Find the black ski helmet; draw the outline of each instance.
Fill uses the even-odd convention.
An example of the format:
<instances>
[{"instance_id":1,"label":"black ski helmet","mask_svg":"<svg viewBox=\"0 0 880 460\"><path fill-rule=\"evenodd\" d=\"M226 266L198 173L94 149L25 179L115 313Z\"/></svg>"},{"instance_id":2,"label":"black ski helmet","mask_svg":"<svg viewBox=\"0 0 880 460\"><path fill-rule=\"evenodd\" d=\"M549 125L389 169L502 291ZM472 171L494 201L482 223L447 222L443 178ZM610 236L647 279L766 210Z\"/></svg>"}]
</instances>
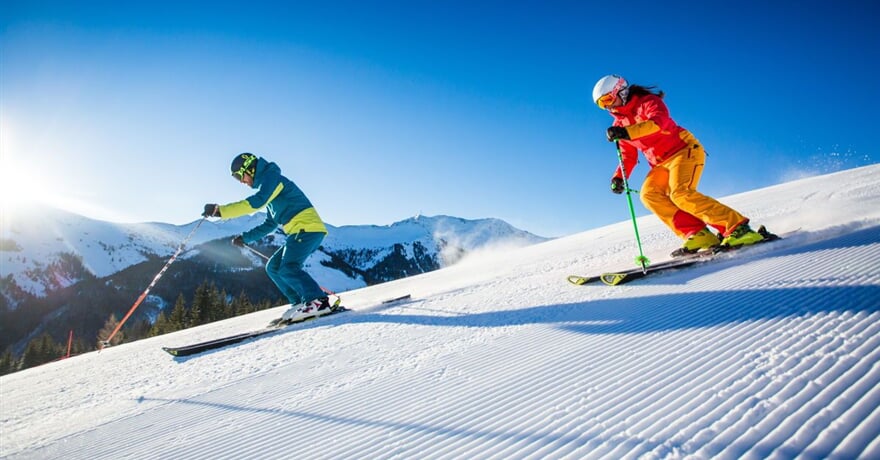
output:
<instances>
[{"instance_id":1,"label":"black ski helmet","mask_svg":"<svg viewBox=\"0 0 880 460\"><path fill-rule=\"evenodd\" d=\"M251 153L246 152L237 155L233 160L231 164L231 172L233 177L240 181L245 173L250 174L253 178L255 172L257 156Z\"/></svg>"}]
</instances>

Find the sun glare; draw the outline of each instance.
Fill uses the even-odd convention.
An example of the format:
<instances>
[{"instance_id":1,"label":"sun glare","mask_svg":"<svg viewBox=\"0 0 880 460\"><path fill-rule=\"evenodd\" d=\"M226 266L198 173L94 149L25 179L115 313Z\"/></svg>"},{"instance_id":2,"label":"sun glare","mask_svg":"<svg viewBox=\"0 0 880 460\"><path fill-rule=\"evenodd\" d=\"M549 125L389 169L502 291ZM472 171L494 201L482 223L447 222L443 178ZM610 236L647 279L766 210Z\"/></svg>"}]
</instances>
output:
<instances>
[{"instance_id":1,"label":"sun glare","mask_svg":"<svg viewBox=\"0 0 880 460\"><path fill-rule=\"evenodd\" d=\"M8 173L6 180L0 181L0 218L4 219L25 216L32 211L41 213L42 205L94 219L112 222L118 222L127 221L124 217L102 207L67 194L58 193L55 189L50 187L51 181L37 178L32 175L25 174L17 175L13 180Z\"/></svg>"},{"instance_id":2,"label":"sun glare","mask_svg":"<svg viewBox=\"0 0 880 460\"><path fill-rule=\"evenodd\" d=\"M3 171L3 175L0 179L0 206L5 212L24 208L33 203L43 201L46 197L46 188L40 185L40 181L36 180L26 168L5 150L0 160L0 171Z\"/></svg>"},{"instance_id":3,"label":"sun glare","mask_svg":"<svg viewBox=\"0 0 880 460\"><path fill-rule=\"evenodd\" d=\"M0 118L0 170L3 174L0 178L0 209L4 216L10 212L24 207L33 200L35 193L28 193L32 187L27 177L28 173L22 161L17 161L13 153L12 134L8 121Z\"/></svg>"},{"instance_id":4,"label":"sun glare","mask_svg":"<svg viewBox=\"0 0 880 460\"><path fill-rule=\"evenodd\" d=\"M117 222L124 220L122 216L83 199L65 190L64 186L45 174L41 174L39 166L20 158L20 150L16 148L8 120L0 118L0 172L0 219L6 219L15 215L24 215L37 203L95 219Z\"/></svg>"},{"instance_id":5,"label":"sun glare","mask_svg":"<svg viewBox=\"0 0 880 460\"><path fill-rule=\"evenodd\" d=\"M53 182L47 178L39 176L39 169L32 162L24 161L16 151L8 123L4 121L0 127L0 170L3 174L0 178L0 209L5 217L13 213L18 214L24 212L35 203L43 203L63 209L64 195L56 192Z\"/></svg>"},{"instance_id":6,"label":"sun glare","mask_svg":"<svg viewBox=\"0 0 880 460\"><path fill-rule=\"evenodd\" d=\"M0 171L4 172L0 185L0 212L4 217L19 216L26 214L37 204L43 205L92 218L114 222L125 220L118 215L93 203L88 202L69 193L64 193L50 178L40 176L22 166L19 162L4 153L0 161Z\"/></svg>"}]
</instances>

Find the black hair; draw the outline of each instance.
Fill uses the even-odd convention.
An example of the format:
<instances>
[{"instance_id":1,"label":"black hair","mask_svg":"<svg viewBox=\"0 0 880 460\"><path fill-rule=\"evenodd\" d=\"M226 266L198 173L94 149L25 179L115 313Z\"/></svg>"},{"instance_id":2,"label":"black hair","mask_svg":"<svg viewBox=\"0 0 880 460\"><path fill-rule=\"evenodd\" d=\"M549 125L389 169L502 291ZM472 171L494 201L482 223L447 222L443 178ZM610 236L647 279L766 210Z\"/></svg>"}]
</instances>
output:
<instances>
[{"instance_id":1,"label":"black hair","mask_svg":"<svg viewBox=\"0 0 880 460\"><path fill-rule=\"evenodd\" d=\"M628 97L639 95L643 95L650 94L663 98L665 94L662 90L658 90L656 86L628 85Z\"/></svg>"}]
</instances>

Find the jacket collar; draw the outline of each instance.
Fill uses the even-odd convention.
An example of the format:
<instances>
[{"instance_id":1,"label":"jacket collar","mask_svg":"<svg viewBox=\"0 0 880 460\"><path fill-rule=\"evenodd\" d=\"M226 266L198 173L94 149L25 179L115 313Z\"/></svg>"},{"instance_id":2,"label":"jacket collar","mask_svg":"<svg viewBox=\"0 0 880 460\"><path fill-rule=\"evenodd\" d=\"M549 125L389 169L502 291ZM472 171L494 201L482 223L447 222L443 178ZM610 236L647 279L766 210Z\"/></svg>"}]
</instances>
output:
<instances>
[{"instance_id":1,"label":"jacket collar","mask_svg":"<svg viewBox=\"0 0 880 460\"><path fill-rule=\"evenodd\" d=\"M621 106L612 108L611 113L616 115L627 116L632 115L639 104L640 99L644 96L641 95L630 95L630 96L625 104Z\"/></svg>"}]
</instances>

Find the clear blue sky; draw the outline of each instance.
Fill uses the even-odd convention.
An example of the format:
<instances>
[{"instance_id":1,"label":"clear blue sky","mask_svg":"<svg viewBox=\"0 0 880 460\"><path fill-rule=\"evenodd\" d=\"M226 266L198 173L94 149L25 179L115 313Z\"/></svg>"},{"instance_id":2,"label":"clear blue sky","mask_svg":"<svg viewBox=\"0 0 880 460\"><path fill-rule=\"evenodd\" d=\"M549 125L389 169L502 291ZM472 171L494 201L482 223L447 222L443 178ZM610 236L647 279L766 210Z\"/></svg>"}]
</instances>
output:
<instances>
[{"instance_id":1,"label":"clear blue sky","mask_svg":"<svg viewBox=\"0 0 880 460\"><path fill-rule=\"evenodd\" d=\"M774 184L794 177L875 163L880 157L870 140L877 138L879 7L869 1L785 2L426 2L54 2L11 1L0 10L0 127L5 201L38 196L86 215L118 221L186 223L198 219L203 203L241 200L250 190L230 179L228 165L234 154L248 150L274 161L306 192L328 224L386 224L418 214L446 214L469 218L496 217L543 236L561 236L629 218L624 198L609 193L608 181L617 162L613 147L603 137L611 118L591 103L591 90L597 78L616 72L636 83L661 87L674 119L701 139L710 154L700 190L717 197ZM633 174L638 186L647 170L643 163Z\"/></svg>"}]
</instances>

